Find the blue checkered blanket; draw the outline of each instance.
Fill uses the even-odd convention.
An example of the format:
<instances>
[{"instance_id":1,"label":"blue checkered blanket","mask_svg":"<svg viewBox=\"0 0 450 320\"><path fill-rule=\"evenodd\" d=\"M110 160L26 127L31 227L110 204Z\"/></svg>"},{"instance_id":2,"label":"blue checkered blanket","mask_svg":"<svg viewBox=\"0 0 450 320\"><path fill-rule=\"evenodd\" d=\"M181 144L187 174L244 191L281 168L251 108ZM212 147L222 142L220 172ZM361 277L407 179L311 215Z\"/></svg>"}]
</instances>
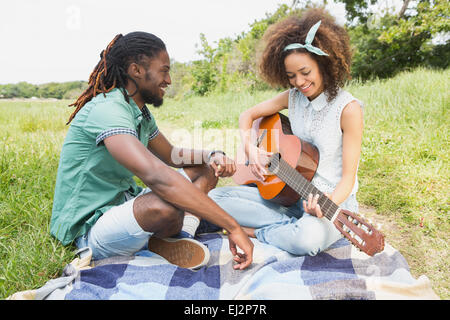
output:
<instances>
[{"instance_id":1,"label":"blue checkered blanket","mask_svg":"<svg viewBox=\"0 0 450 320\"><path fill-rule=\"evenodd\" d=\"M357 250L344 238L338 241L327 250L315 256L295 256L269 245L261 243L254 239L254 258L251 267L244 270L233 270L233 261L227 237L219 233L209 233L196 236L209 248L211 255L208 265L196 271L181 268L169 263L162 257L148 251L142 251L132 257L115 257L92 262L89 255L83 259L76 259L65 268L62 277L48 281L46 285L38 289L16 293L12 299L138 299L202 299L225 300L236 299L422 299L437 299L426 276L420 276L417 280L411 275L407 262L397 250L387 243L384 251L371 257Z\"/></svg>"}]
</instances>

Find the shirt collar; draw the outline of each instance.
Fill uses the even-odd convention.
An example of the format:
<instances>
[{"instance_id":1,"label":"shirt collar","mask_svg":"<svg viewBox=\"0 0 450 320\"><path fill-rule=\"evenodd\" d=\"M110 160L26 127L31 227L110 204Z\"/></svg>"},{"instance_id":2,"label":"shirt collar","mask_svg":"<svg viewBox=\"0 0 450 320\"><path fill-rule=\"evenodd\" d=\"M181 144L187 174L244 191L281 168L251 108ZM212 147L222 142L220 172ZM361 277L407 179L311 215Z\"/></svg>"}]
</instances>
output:
<instances>
[{"instance_id":1,"label":"shirt collar","mask_svg":"<svg viewBox=\"0 0 450 320\"><path fill-rule=\"evenodd\" d=\"M327 104L328 103L327 98L324 92L321 93L321 94L311 101L309 105L311 105L315 111L319 111L323 109Z\"/></svg>"},{"instance_id":2,"label":"shirt collar","mask_svg":"<svg viewBox=\"0 0 450 320\"><path fill-rule=\"evenodd\" d=\"M129 96L129 103L133 108L133 112L136 119L141 120L143 116L147 121L151 121L151 114L149 110L145 104L142 109L140 109L133 99ZM129 95L129 92L124 88L120 90L125 90L125 92ZM122 96L123 98L123 93L118 90ZM119 88L115 88L114 90L117 89Z\"/></svg>"},{"instance_id":3,"label":"shirt collar","mask_svg":"<svg viewBox=\"0 0 450 320\"><path fill-rule=\"evenodd\" d=\"M148 121L152 120L151 119L151 115L150 112L145 104L141 110L142 114L142 116Z\"/></svg>"}]
</instances>

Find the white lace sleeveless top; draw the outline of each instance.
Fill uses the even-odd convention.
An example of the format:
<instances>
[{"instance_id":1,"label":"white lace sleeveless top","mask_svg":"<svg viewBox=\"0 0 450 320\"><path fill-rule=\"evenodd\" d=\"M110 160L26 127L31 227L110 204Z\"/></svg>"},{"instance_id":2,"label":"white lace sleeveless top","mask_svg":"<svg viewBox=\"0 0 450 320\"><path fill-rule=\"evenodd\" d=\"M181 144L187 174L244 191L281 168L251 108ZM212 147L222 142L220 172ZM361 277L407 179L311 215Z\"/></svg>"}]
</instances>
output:
<instances>
[{"instance_id":1,"label":"white lace sleeveless top","mask_svg":"<svg viewBox=\"0 0 450 320\"><path fill-rule=\"evenodd\" d=\"M353 97L350 93L340 89L338 94L335 99L328 104L325 93L321 93L318 97L311 101L299 91L295 87L289 91L289 103L288 108L291 127L294 134L301 139L314 145L318 148L319 154L319 164L315 175L311 183L322 192L331 194L334 190L341 179L342 175L342 156L343 152L342 145L342 132L340 124L341 116L343 110L346 105L352 101L357 100L362 107L363 103ZM358 204L356 200L356 193L358 189L358 179L356 175L354 187L350 195L344 202L340 204L341 208L356 212L358 211Z\"/></svg>"}]
</instances>

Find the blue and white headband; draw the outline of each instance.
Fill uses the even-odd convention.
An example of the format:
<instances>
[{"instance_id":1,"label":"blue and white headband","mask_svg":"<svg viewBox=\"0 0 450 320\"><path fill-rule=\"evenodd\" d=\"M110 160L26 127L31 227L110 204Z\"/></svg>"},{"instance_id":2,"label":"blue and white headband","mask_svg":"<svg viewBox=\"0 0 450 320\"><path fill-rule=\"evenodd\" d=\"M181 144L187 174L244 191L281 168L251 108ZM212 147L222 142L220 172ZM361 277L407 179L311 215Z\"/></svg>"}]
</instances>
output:
<instances>
[{"instance_id":1,"label":"blue and white headband","mask_svg":"<svg viewBox=\"0 0 450 320\"><path fill-rule=\"evenodd\" d=\"M312 26L307 35L305 40L305 44L295 43L290 44L286 46L283 50L284 51L292 50L294 49L303 48L309 51L318 55L328 56L328 54L324 52L320 49L312 45L312 40L313 42L316 33L322 21L318 21L314 26Z\"/></svg>"}]
</instances>

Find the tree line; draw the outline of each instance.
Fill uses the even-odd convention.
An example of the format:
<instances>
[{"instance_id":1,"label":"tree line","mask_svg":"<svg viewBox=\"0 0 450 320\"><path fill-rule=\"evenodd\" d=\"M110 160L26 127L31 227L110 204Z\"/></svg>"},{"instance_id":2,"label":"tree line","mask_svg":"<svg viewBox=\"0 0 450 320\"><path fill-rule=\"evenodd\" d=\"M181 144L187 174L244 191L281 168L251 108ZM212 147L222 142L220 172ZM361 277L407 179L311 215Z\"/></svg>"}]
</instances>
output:
<instances>
[{"instance_id":1,"label":"tree line","mask_svg":"<svg viewBox=\"0 0 450 320\"><path fill-rule=\"evenodd\" d=\"M345 5L346 13L346 26L354 52L351 78L365 81L377 78L382 79L391 77L399 72L414 69L418 67L439 68L446 69L450 60L450 2L446 0L402 0L402 6L398 12L388 7L381 7L387 2L383 0L335 0ZM181 98L193 95L203 95L218 92L247 90L251 91L269 89L268 85L261 80L258 74L259 57L263 49L262 37L269 26L291 15L301 16L303 11L313 6L318 6L318 2L293 0L291 5L281 4L273 13L266 13L265 17L250 24L249 30L234 37L223 38L213 44L209 43L204 34L200 34L200 42L197 47L200 60L183 63L172 60L171 67L172 84L167 92L168 97ZM86 81L34 85L23 82L16 84L0 85L0 98L31 97L66 99L74 99L85 89ZM326 0L322 0L321 6L326 5Z\"/></svg>"},{"instance_id":2,"label":"tree line","mask_svg":"<svg viewBox=\"0 0 450 320\"><path fill-rule=\"evenodd\" d=\"M71 81L69 82L64 82L60 83L54 82L36 85L25 82L20 82L16 84L10 84L0 85L0 98L44 98L67 99L76 99L82 91L87 87L87 82L83 81Z\"/></svg>"},{"instance_id":3,"label":"tree line","mask_svg":"<svg viewBox=\"0 0 450 320\"><path fill-rule=\"evenodd\" d=\"M402 0L402 6L397 13L393 8L383 7L385 0L334 0L345 5L346 13L346 26L354 52L351 77L362 82L376 78L382 79L392 77L399 72L414 69L418 67L437 68L447 69L450 59L450 2L446 0ZM208 42L204 34L200 34L200 43L198 52L202 59L189 63L173 63L173 84L169 94L175 97L183 97L187 95L203 95L214 92L267 89L269 87L258 76L259 57L263 50L262 37L269 26L291 15L301 16L304 11L313 6L317 6L317 2L293 0L291 5L281 4L274 13L266 14L265 18L253 22L248 32L243 32L234 38L222 38L213 45ZM326 4L324 0L322 6Z\"/></svg>"}]
</instances>

